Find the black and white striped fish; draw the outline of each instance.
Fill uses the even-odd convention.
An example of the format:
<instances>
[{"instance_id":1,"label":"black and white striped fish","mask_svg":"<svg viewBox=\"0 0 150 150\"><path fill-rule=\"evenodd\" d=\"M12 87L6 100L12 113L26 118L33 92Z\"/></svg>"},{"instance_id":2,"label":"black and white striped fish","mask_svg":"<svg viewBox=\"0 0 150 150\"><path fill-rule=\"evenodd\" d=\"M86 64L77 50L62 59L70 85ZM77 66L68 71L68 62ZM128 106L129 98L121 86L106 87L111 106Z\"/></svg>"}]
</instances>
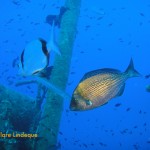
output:
<instances>
[{"instance_id":1,"label":"black and white striped fish","mask_svg":"<svg viewBox=\"0 0 150 150\"><path fill-rule=\"evenodd\" d=\"M50 52L53 51L60 55L60 52L54 41L54 25L53 23L52 27L50 39L48 42L41 38L39 38L28 43L24 50L22 52L20 57L19 70L19 74L25 76L36 75L40 73L43 70L48 67L49 63L50 56Z\"/></svg>"}]
</instances>

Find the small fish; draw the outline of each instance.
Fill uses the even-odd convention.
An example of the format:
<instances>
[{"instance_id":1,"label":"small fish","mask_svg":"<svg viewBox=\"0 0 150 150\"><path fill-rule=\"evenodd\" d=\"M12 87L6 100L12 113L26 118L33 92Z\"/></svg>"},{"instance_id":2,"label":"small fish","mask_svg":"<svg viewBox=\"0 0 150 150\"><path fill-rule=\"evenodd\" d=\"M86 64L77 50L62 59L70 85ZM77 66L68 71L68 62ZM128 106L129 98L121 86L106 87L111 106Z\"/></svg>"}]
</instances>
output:
<instances>
[{"instance_id":1,"label":"small fish","mask_svg":"<svg viewBox=\"0 0 150 150\"><path fill-rule=\"evenodd\" d=\"M76 111L87 110L95 108L105 104L106 103L113 98L117 97L122 95L125 87L125 82L128 78L141 76L140 75L134 68L133 61L132 58L128 67L124 73L120 72L119 70L107 68L97 70L86 73L81 80L76 88L73 93L72 98L70 105L70 109Z\"/></svg>"},{"instance_id":2,"label":"small fish","mask_svg":"<svg viewBox=\"0 0 150 150\"><path fill-rule=\"evenodd\" d=\"M30 3L31 1L30 0L26 0L26 2Z\"/></svg>"},{"instance_id":3,"label":"small fish","mask_svg":"<svg viewBox=\"0 0 150 150\"><path fill-rule=\"evenodd\" d=\"M150 138L148 138L147 143L150 144Z\"/></svg>"},{"instance_id":4,"label":"small fish","mask_svg":"<svg viewBox=\"0 0 150 150\"><path fill-rule=\"evenodd\" d=\"M147 85L146 87L146 91L149 92L150 92L150 85Z\"/></svg>"},{"instance_id":5,"label":"small fish","mask_svg":"<svg viewBox=\"0 0 150 150\"><path fill-rule=\"evenodd\" d=\"M19 57L15 57L17 58L13 59L12 63L12 67L15 68L19 61Z\"/></svg>"},{"instance_id":6,"label":"small fish","mask_svg":"<svg viewBox=\"0 0 150 150\"><path fill-rule=\"evenodd\" d=\"M145 76L146 79L150 78L150 74L149 74Z\"/></svg>"},{"instance_id":7,"label":"small fish","mask_svg":"<svg viewBox=\"0 0 150 150\"><path fill-rule=\"evenodd\" d=\"M140 13L140 16L144 17L145 16L144 13Z\"/></svg>"},{"instance_id":8,"label":"small fish","mask_svg":"<svg viewBox=\"0 0 150 150\"><path fill-rule=\"evenodd\" d=\"M126 111L130 111L131 108L127 108Z\"/></svg>"},{"instance_id":9,"label":"small fish","mask_svg":"<svg viewBox=\"0 0 150 150\"><path fill-rule=\"evenodd\" d=\"M86 143L85 145L83 142L83 146L87 148L88 147Z\"/></svg>"},{"instance_id":10,"label":"small fish","mask_svg":"<svg viewBox=\"0 0 150 150\"><path fill-rule=\"evenodd\" d=\"M121 103L117 103L116 105L115 103L115 107L117 107L121 106Z\"/></svg>"},{"instance_id":11,"label":"small fish","mask_svg":"<svg viewBox=\"0 0 150 150\"><path fill-rule=\"evenodd\" d=\"M139 113L140 115L142 112L142 110L140 110Z\"/></svg>"},{"instance_id":12,"label":"small fish","mask_svg":"<svg viewBox=\"0 0 150 150\"><path fill-rule=\"evenodd\" d=\"M60 135L64 135L63 134L60 130L59 133Z\"/></svg>"},{"instance_id":13,"label":"small fish","mask_svg":"<svg viewBox=\"0 0 150 150\"><path fill-rule=\"evenodd\" d=\"M17 0L13 0L12 3L18 6L22 4L19 3L21 2Z\"/></svg>"}]
</instances>

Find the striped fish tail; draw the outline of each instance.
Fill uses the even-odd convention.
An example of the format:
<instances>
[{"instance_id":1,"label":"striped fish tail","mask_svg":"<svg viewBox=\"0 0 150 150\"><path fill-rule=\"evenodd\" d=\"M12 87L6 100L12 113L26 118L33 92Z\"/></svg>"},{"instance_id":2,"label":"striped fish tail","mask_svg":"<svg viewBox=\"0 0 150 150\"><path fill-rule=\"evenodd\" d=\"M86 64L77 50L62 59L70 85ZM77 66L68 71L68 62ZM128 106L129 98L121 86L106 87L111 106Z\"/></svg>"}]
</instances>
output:
<instances>
[{"instance_id":1,"label":"striped fish tail","mask_svg":"<svg viewBox=\"0 0 150 150\"><path fill-rule=\"evenodd\" d=\"M131 58L130 62L125 72L128 76L129 77L140 77L142 75L134 68L134 64L132 58Z\"/></svg>"}]
</instances>

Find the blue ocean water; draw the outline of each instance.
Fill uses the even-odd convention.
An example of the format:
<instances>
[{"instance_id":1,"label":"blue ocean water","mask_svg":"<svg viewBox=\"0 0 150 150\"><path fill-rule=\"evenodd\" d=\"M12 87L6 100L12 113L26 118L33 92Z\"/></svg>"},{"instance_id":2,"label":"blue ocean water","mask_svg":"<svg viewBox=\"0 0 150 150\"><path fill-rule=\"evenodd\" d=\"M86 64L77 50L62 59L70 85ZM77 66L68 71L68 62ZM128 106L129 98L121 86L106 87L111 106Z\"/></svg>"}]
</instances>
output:
<instances>
[{"instance_id":1,"label":"blue ocean water","mask_svg":"<svg viewBox=\"0 0 150 150\"><path fill-rule=\"evenodd\" d=\"M113 149L120 150L150 150L150 94L146 90L146 86L150 84L150 79L145 79L144 76L150 73L149 67L150 61L150 54L149 50L150 46L150 1L130 0L99 1L81 0L81 9L73 51L70 73L68 81L67 92L70 96L84 74L89 71L102 68L113 68L125 71L132 56L135 67L144 77L132 78L127 81L123 95L112 100L106 105L92 110L80 112L74 112L69 110L70 101L66 100L64 103L64 110L62 116L58 141L62 144L60 149L65 150L115 150ZM16 87L15 88L14 83L19 81L23 78L17 75L17 68L13 68L12 63L15 58L19 56L28 42L39 37L43 37L44 39L48 39L50 34L50 27L45 22L46 15L53 14L60 12L58 8L64 4L64 0L39 1L41 0L12 0L10 1L6 0L1 3L0 8L1 12L0 27L0 83L27 95L35 97L36 95L37 89L36 85L32 85ZM121 105L117 107L118 102Z\"/></svg>"}]
</instances>

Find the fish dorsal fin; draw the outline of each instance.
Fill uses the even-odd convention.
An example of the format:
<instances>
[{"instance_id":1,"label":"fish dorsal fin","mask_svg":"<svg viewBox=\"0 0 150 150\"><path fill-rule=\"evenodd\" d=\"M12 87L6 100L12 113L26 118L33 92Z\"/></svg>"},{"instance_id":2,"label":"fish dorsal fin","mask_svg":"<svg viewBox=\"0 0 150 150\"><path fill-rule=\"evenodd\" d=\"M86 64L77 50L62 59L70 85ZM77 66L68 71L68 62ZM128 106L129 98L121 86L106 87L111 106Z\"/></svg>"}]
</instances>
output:
<instances>
[{"instance_id":1,"label":"fish dorsal fin","mask_svg":"<svg viewBox=\"0 0 150 150\"><path fill-rule=\"evenodd\" d=\"M95 76L99 74L112 73L116 74L114 73L118 74L116 73L120 73L122 72L116 69L108 68L102 68L104 69L100 69L96 70L86 73L82 79L80 80L83 81L91 77Z\"/></svg>"},{"instance_id":2,"label":"fish dorsal fin","mask_svg":"<svg viewBox=\"0 0 150 150\"><path fill-rule=\"evenodd\" d=\"M48 67L47 67L40 72L39 75L40 77L49 79L50 78L53 67L54 66L50 66Z\"/></svg>"},{"instance_id":3,"label":"fish dorsal fin","mask_svg":"<svg viewBox=\"0 0 150 150\"><path fill-rule=\"evenodd\" d=\"M117 95L118 96L122 96L123 93L125 88L125 82L119 91Z\"/></svg>"},{"instance_id":4,"label":"fish dorsal fin","mask_svg":"<svg viewBox=\"0 0 150 150\"><path fill-rule=\"evenodd\" d=\"M132 58L131 58L130 62L125 72L127 74L128 74L129 77L138 77L142 75L136 70L135 71L134 64Z\"/></svg>"}]
</instances>

